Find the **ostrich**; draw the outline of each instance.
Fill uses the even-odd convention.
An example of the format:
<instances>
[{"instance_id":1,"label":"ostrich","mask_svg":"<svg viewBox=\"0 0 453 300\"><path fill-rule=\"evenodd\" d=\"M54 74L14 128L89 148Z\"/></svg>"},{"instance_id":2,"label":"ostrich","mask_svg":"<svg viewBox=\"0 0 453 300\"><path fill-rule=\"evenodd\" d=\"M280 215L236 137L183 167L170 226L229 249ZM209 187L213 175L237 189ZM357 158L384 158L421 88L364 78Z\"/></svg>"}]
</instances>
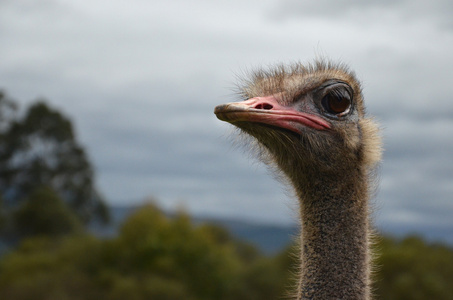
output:
<instances>
[{"instance_id":1,"label":"ostrich","mask_svg":"<svg viewBox=\"0 0 453 300\"><path fill-rule=\"evenodd\" d=\"M373 184L373 171L381 157L381 143L377 125L371 118L366 116L360 84L353 73L344 65L321 61L305 66L299 63L289 66L279 66L270 70L255 72L240 89L240 95L245 101L220 105L214 111L218 119L231 123L247 134L260 150L260 158L280 173L294 189L299 204L301 225L300 270L300 279L297 289L297 299L367 299L371 297L370 288L371 254L369 248L371 235L368 200Z\"/></svg>"}]
</instances>

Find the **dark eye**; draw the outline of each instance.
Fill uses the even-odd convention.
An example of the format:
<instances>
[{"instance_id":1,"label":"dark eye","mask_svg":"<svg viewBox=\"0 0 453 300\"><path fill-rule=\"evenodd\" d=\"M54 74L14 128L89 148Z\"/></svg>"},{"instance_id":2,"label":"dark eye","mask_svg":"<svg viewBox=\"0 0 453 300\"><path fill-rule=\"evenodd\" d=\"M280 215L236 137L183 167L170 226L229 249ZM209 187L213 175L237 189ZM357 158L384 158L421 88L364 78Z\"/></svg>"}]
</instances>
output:
<instances>
[{"instance_id":1,"label":"dark eye","mask_svg":"<svg viewBox=\"0 0 453 300\"><path fill-rule=\"evenodd\" d=\"M345 115L349 112L351 105L351 97L347 91L342 89L340 90L335 89L330 91L322 99L321 103L323 107L328 113L339 116Z\"/></svg>"}]
</instances>

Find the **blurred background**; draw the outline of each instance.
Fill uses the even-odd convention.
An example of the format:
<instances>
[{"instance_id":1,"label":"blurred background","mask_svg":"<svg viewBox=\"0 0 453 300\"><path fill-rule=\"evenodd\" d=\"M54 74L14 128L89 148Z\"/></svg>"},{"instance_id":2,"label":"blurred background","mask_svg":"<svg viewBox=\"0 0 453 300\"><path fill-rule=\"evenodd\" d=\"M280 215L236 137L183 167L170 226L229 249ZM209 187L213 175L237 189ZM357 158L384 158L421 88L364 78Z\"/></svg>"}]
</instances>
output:
<instances>
[{"instance_id":1,"label":"blurred background","mask_svg":"<svg viewBox=\"0 0 453 300\"><path fill-rule=\"evenodd\" d=\"M251 70L270 67L278 63L312 62L317 56L348 63L362 81L369 114L375 115L383 130L385 153L381 169L380 188L374 202L376 227L384 234L379 249L390 249L388 278L397 278L377 288L385 299L453 299L453 291L441 282L452 282L453 208L453 103L450 98L453 93L453 3L449 1L297 1L293 0L227 1L143 1L2 0L0 4L0 152L1 232L0 295L7 299L73 299L69 291L99 288L99 293L78 295L76 299L118 299L126 295L134 299L219 299L218 292L228 299L264 299L251 286L275 284L275 295L287 283L276 269L289 264L284 251L296 233L297 217L293 212L296 203L291 196L248 151L234 145L234 129L214 117L213 108L218 104L237 100L235 92L236 79ZM176 240L188 238L203 240L207 247L187 252L188 258L211 251L216 258L203 268L195 264L186 270L193 275L205 267L218 272L217 290L196 289L183 275L172 274L183 252ZM147 269L135 267L132 257L142 257L130 249L151 253L157 246L175 250L174 256L153 256ZM41 269L59 270L64 264L70 286L56 281ZM142 232L142 237L171 236L150 244L133 246L142 241L135 232ZM276 276L258 283L246 281L264 270ZM423 287L426 298L416 298L406 293ZM73 258L91 253L84 262L75 263ZM163 287L138 292L138 286ZM38 275L27 278L26 274L31 267ZM244 286L230 278L241 278L249 285ZM416 265L421 256L429 260ZM51 257L59 257L59 262L50 262ZM407 264L397 268L394 261ZM200 281L208 276L200 271ZM217 260L224 264L217 270ZM86 236L86 227L92 235Z\"/></svg>"}]
</instances>

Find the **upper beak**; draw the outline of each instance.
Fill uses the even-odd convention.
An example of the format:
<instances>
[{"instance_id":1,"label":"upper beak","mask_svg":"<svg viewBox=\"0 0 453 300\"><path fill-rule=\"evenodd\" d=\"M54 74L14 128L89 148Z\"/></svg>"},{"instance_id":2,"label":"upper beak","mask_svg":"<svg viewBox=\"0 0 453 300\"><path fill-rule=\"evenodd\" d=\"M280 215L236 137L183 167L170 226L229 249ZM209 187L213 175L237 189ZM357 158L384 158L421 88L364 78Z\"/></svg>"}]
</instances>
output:
<instances>
[{"instance_id":1,"label":"upper beak","mask_svg":"<svg viewBox=\"0 0 453 300\"><path fill-rule=\"evenodd\" d=\"M331 127L329 123L318 116L311 114L299 111L291 107L284 106L280 104L275 96L268 96L266 97L255 97L242 102L229 103L216 106L214 112L218 119L231 123L244 121L262 123L278 127L287 129L300 134L304 125L319 130L325 130Z\"/></svg>"}]
</instances>

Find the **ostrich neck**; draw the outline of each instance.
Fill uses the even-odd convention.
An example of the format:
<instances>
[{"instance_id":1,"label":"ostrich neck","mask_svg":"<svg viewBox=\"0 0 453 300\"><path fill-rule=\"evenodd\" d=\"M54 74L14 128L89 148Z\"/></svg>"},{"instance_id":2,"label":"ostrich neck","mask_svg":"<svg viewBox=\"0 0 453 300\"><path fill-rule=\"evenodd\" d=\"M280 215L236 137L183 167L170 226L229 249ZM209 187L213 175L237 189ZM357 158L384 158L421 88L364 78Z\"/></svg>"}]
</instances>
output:
<instances>
[{"instance_id":1,"label":"ostrich neck","mask_svg":"<svg viewBox=\"0 0 453 300\"><path fill-rule=\"evenodd\" d=\"M368 196L366 175L362 169L345 170L341 175L332 175L312 174L311 179L304 178L303 183L297 187L300 203L302 228L301 233L301 273L298 299L353 299L360 300L369 299L369 275Z\"/></svg>"}]
</instances>

